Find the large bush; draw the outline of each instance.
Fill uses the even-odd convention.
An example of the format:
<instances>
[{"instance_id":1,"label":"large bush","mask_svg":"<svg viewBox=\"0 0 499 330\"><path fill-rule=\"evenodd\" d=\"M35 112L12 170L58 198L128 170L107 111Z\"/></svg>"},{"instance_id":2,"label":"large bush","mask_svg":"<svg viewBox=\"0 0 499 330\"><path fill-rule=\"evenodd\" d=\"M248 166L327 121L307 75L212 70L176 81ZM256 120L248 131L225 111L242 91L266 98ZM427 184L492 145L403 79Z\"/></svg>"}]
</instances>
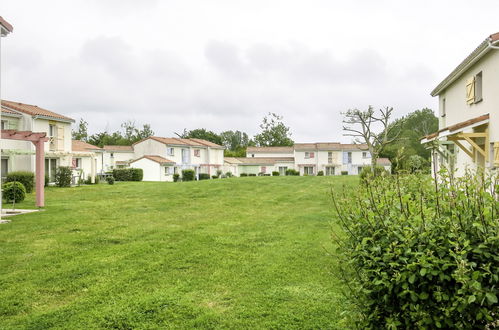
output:
<instances>
[{"instance_id":1,"label":"large bush","mask_svg":"<svg viewBox=\"0 0 499 330\"><path fill-rule=\"evenodd\" d=\"M139 168L125 168L123 169L114 169L112 173L113 176L116 181L142 181L143 177L143 170Z\"/></svg>"},{"instance_id":2,"label":"large bush","mask_svg":"<svg viewBox=\"0 0 499 330\"><path fill-rule=\"evenodd\" d=\"M68 187L71 185L72 177L72 171L71 167L65 166L61 166L57 168L55 176L55 181L57 186L60 187Z\"/></svg>"},{"instance_id":3,"label":"large bush","mask_svg":"<svg viewBox=\"0 0 499 330\"><path fill-rule=\"evenodd\" d=\"M14 181L22 183L25 188L27 194L32 192L34 187L35 177L33 172L25 171L15 171L17 172L12 172L8 173L6 178L6 182L14 182Z\"/></svg>"},{"instance_id":4,"label":"large bush","mask_svg":"<svg viewBox=\"0 0 499 330\"><path fill-rule=\"evenodd\" d=\"M5 183L2 188L3 190L3 197L6 202L20 202L24 200L26 195L26 190L24 186L21 182L12 181L12 182Z\"/></svg>"},{"instance_id":5,"label":"large bush","mask_svg":"<svg viewBox=\"0 0 499 330\"><path fill-rule=\"evenodd\" d=\"M199 176L199 180L205 180L210 179L210 175L207 173L200 173Z\"/></svg>"},{"instance_id":6,"label":"large bush","mask_svg":"<svg viewBox=\"0 0 499 330\"><path fill-rule=\"evenodd\" d=\"M358 315L352 314L360 321L359 328L482 328L499 318L498 296L499 292L499 206L494 193L489 192L494 183L490 179L469 175L461 179L450 178L443 173L437 184L429 176L417 175L378 177L356 188L355 192L333 196L333 204L337 212L338 223L344 231L337 234L341 269L339 273L351 290L353 303L357 305Z\"/></svg>"},{"instance_id":7,"label":"large bush","mask_svg":"<svg viewBox=\"0 0 499 330\"><path fill-rule=\"evenodd\" d=\"M191 169L184 169L186 170L182 170L182 181L193 181L195 178L195 171Z\"/></svg>"},{"instance_id":8,"label":"large bush","mask_svg":"<svg viewBox=\"0 0 499 330\"><path fill-rule=\"evenodd\" d=\"M364 182L369 182L374 177L385 176L390 174L383 166L377 165L376 165L374 169L374 172L371 166L367 166L363 167L359 175L363 183Z\"/></svg>"},{"instance_id":9,"label":"large bush","mask_svg":"<svg viewBox=\"0 0 499 330\"><path fill-rule=\"evenodd\" d=\"M291 169L287 169L285 173L287 177L288 176L299 176L300 174L298 170Z\"/></svg>"}]
</instances>

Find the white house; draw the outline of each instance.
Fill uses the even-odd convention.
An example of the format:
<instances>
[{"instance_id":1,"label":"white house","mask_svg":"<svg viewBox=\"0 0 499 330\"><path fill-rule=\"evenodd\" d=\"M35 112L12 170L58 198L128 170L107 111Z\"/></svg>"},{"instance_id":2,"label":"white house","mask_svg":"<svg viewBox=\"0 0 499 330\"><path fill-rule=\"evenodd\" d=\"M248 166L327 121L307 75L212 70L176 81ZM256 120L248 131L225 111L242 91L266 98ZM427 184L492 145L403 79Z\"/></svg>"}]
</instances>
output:
<instances>
[{"instance_id":1,"label":"white house","mask_svg":"<svg viewBox=\"0 0 499 330\"><path fill-rule=\"evenodd\" d=\"M190 139L172 138L156 137L152 136L142 140L134 144L133 147L135 160L130 163L131 167L144 169L144 180L146 180L146 172L153 168L153 162L157 163L167 171L172 170L172 173L162 172L162 174L147 175L148 180L153 181L171 181L175 173L181 174L181 170L190 169L195 170L196 176L202 172L213 176L218 170L223 171L224 159L223 151L224 147L208 141L200 139ZM159 173L154 169L155 173Z\"/></svg>"},{"instance_id":2,"label":"white house","mask_svg":"<svg viewBox=\"0 0 499 330\"><path fill-rule=\"evenodd\" d=\"M421 143L425 143L434 150L432 159L437 170L443 166L456 171L456 175L460 176L468 169L475 169L480 168L493 169L499 167L499 32L487 38L448 75L430 94L439 97L439 130L434 133L423 138Z\"/></svg>"},{"instance_id":3,"label":"white house","mask_svg":"<svg viewBox=\"0 0 499 330\"><path fill-rule=\"evenodd\" d=\"M49 177L50 182L55 181L55 173L58 166L72 166L72 153L71 124L75 121L70 118L34 105L2 100L2 113L1 128L22 131L40 132L48 134L49 141L45 143L45 172ZM8 172L21 170L35 172L35 147L31 142L27 141L6 140L2 139L1 143L2 171L2 177Z\"/></svg>"},{"instance_id":4,"label":"white house","mask_svg":"<svg viewBox=\"0 0 499 330\"><path fill-rule=\"evenodd\" d=\"M72 167L74 172L74 176L80 178L78 179L86 180L90 177L91 183L95 182L96 175L100 172L102 168L101 163L102 156L104 152L103 149L85 142L77 140L72 140Z\"/></svg>"},{"instance_id":5,"label":"white house","mask_svg":"<svg viewBox=\"0 0 499 330\"><path fill-rule=\"evenodd\" d=\"M111 145L104 145L102 149L103 149L102 158L101 162L103 171L107 172L111 171L116 168L124 168L129 166L130 162L136 158L135 155L133 146Z\"/></svg>"},{"instance_id":6,"label":"white house","mask_svg":"<svg viewBox=\"0 0 499 330\"><path fill-rule=\"evenodd\" d=\"M175 165L174 161L164 158L160 156L150 155L146 155L130 162L130 166L133 168L139 168L143 169L143 181L173 181L173 177Z\"/></svg>"},{"instance_id":7,"label":"white house","mask_svg":"<svg viewBox=\"0 0 499 330\"><path fill-rule=\"evenodd\" d=\"M317 143L297 143L291 147L247 147L247 158L237 158L238 161L244 165L239 165L240 169L243 166L248 169L243 172L239 169L240 173L245 173L250 169L253 174L257 170L255 166L260 166L258 173L277 171L282 175L289 169L294 169L299 171L300 175L316 175L321 171L326 175L340 175L343 173L351 175L359 174L363 167L371 165L371 158L366 145L360 144L342 144L338 142L321 142ZM384 167L385 169L390 170L391 164L388 159L383 158L378 160L378 164Z\"/></svg>"}]
</instances>

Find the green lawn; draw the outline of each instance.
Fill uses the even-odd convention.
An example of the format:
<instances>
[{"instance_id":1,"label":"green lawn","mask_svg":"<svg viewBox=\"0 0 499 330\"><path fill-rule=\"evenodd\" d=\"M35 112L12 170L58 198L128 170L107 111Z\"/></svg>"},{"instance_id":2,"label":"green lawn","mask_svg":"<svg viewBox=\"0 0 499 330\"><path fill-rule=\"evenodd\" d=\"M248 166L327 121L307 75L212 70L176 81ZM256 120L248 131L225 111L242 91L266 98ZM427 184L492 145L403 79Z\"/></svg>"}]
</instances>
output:
<instances>
[{"instance_id":1,"label":"green lawn","mask_svg":"<svg viewBox=\"0 0 499 330\"><path fill-rule=\"evenodd\" d=\"M46 192L46 211L13 217L10 224L0 225L0 329L17 328L40 329L49 328L116 328L120 329L145 328L344 328L342 313L345 309L340 282L335 273L335 259L331 254L331 221L333 214L328 195L328 189L356 185L357 177L250 177L182 183L117 183L113 186L105 184L72 188L49 188ZM20 206L28 207L34 205L34 196L30 195Z\"/></svg>"}]
</instances>

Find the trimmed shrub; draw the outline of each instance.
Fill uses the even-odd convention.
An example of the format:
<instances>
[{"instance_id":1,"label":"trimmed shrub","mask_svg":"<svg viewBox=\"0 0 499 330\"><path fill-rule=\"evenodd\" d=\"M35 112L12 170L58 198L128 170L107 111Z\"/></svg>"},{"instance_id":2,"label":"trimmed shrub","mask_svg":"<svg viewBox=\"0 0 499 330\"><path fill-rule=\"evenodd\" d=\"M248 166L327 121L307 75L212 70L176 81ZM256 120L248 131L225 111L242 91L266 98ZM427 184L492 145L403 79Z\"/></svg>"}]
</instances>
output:
<instances>
[{"instance_id":1,"label":"trimmed shrub","mask_svg":"<svg viewBox=\"0 0 499 330\"><path fill-rule=\"evenodd\" d=\"M45 174L45 179L44 186L47 187L48 187L50 179L48 174Z\"/></svg>"},{"instance_id":2,"label":"trimmed shrub","mask_svg":"<svg viewBox=\"0 0 499 330\"><path fill-rule=\"evenodd\" d=\"M233 177L233 176L232 172L228 171L230 172L226 172L225 175L227 178Z\"/></svg>"},{"instance_id":3,"label":"trimmed shrub","mask_svg":"<svg viewBox=\"0 0 499 330\"><path fill-rule=\"evenodd\" d=\"M17 171L13 172L7 173L6 182L18 182L22 183L25 188L27 194L32 192L34 188L35 176L33 172L25 171Z\"/></svg>"},{"instance_id":4,"label":"trimmed shrub","mask_svg":"<svg viewBox=\"0 0 499 330\"><path fill-rule=\"evenodd\" d=\"M212 175L212 179L217 179L220 178L216 175Z\"/></svg>"},{"instance_id":5,"label":"trimmed shrub","mask_svg":"<svg viewBox=\"0 0 499 330\"><path fill-rule=\"evenodd\" d=\"M11 182L5 183L2 188L3 190L3 197L6 202L20 202L24 200L26 196L26 190L24 186L21 182L13 181Z\"/></svg>"},{"instance_id":6,"label":"trimmed shrub","mask_svg":"<svg viewBox=\"0 0 499 330\"><path fill-rule=\"evenodd\" d=\"M173 181L176 182L180 181L180 175L178 173L174 173L176 174L173 174Z\"/></svg>"},{"instance_id":7,"label":"trimmed shrub","mask_svg":"<svg viewBox=\"0 0 499 330\"><path fill-rule=\"evenodd\" d=\"M384 176L367 178L368 184L358 186L349 193L333 195L333 203L342 232L334 235L338 241L339 273L351 291L352 304L357 307L349 313L353 320L359 320L358 328L380 329L387 328L428 328L484 329L498 319L499 273L499 223L498 218L499 204L494 191L490 192L498 178L487 178L483 175L467 175L462 178L453 178L441 172L437 183L426 175Z\"/></svg>"},{"instance_id":8,"label":"trimmed shrub","mask_svg":"<svg viewBox=\"0 0 499 330\"><path fill-rule=\"evenodd\" d=\"M195 179L195 171L191 169L184 169L186 170L182 170L182 181L194 181Z\"/></svg>"},{"instance_id":9,"label":"trimmed shrub","mask_svg":"<svg viewBox=\"0 0 499 330\"><path fill-rule=\"evenodd\" d=\"M341 171L341 175L348 175L348 171Z\"/></svg>"},{"instance_id":10,"label":"trimmed shrub","mask_svg":"<svg viewBox=\"0 0 499 330\"><path fill-rule=\"evenodd\" d=\"M273 171L272 174L272 176L278 176L281 174L277 171Z\"/></svg>"},{"instance_id":11,"label":"trimmed shrub","mask_svg":"<svg viewBox=\"0 0 499 330\"><path fill-rule=\"evenodd\" d=\"M70 187L72 178L72 171L71 167L65 166L59 166L56 171L55 177L56 185L59 187Z\"/></svg>"},{"instance_id":12,"label":"trimmed shrub","mask_svg":"<svg viewBox=\"0 0 499 330\"><path fill-rule=\"evenodd\" d=\"M300 174L298 170L291 169L287 169L286 172L286 176L299 176Z\"/></svg>"},{"instance_id":13,"label":"trimmed shrub","mask_svg":"<svg viewBox=\"0 0 499 330\"><path fill-rule=\"evenodd\" d=\"M223 173L223 171L221 170L217 170L216 173L216 174L219 178Z\"/></svg>"},{"instance_id":14,"label":"trimmed shrub","mask_svg":"<svg viewBox=\"0 0 499 330\"><path fill-rule=\"evenodd\" d=\"M255 176L257 175L253 173L249 173L251 174L248 174L248 176Z\"/></svg>"},{"instance_id":15,"label":"trimmed shrub","mask_svg":"<svg viewBox=\"0 0 499 330\"><path fill-rule=\"evenodd\" d=\"M126 168L122 169L115 169L112 171L112 175L115 179L117 181L142 181L143 177L143 170L139 168Z\"/></svg>"},{"instance_id":16,"label":"trimmed shrub","mask_svg":"<svg viewBox=\"0 0 499 330\"><path fill-rule=\"evenodd\" d=\"M246 173L242 173L241 172L240 177L246 177L249 175Z\"/></svg>"},{"instance_id":17,"label":"trimmed shrub","mask_svg":"<svg viewBox=\"0 0 499 330\"><path fill-rule=\"evenodd\" d=\"M324 172L325 171L322 170L318 171L317 176L324 176Z\"/></svg>"},{"instance_id":18,"label":"trimmed shrub","mask_svg":"<svg viewBox=\"0 0 499 330\"><path fill-rule=\"evenodd\" d=\"M106 177L106 181L109 185L113 185L115 182L115 180L113 176L111 175L112 176L108 176Z\"/></svg>"},{"instance_id":19,"label":"trimmed shrub","mask_svg":"<svg viewBox=\"0 0 499 330\"><path fill-rule=\"evenodd\" d=\"M205 180L210 179L210 175L207 173L200 173L199 176L199 180Z\"/></svg>"}]
</instances>

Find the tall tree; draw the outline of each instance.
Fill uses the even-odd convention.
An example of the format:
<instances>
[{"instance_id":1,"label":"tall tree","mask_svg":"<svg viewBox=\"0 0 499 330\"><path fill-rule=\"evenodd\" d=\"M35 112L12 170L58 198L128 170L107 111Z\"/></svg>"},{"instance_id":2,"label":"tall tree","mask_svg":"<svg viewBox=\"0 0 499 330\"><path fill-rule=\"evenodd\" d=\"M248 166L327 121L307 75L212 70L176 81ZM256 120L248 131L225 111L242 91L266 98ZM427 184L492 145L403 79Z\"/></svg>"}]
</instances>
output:
<instances>
[{"instance_id":1,"label":"tall tree","mask_svg":"<svg viewBox=\"0 0 499 330\"><path fill-rule=\"evenodd\" d=\"M87 122L81 118L80 117L79 125L78 123L77 130L72 130L72 139L75 140L79 140L87 142L88 138L88 129L87 131L88 126L88 122Z\"/></svg>"},{"instance_id":2,"label":"tall tree","mask_svg":"<svg viewBox=\"0 0 499 330\"><path fill-rule=\"evenodd\" d=\"M220 136L216 133L212 131L204 129L205 128L202 128L198 129L190 130L184 129L184 130L182 134L174 133L178 136L182 138L192 138L203 139L217 144L222 145L222 140Z\"/></svg>"},{"instance_id":3,"label":"tall tree","mask_svg":"<svg viewBox=\"0 0 499 330\"><path fill-rule=\"evenodd\" d=\"M263 118L262 124L260 124L261 132L254 137L255 142L259 146L291 146L295 143L291 138L290 128L286 126L283 122L283 117L277 114L273 113L268 113L268 115Z\"/></svg>"},{"instance_id":4,"label":"tall tree","mask_svg":"<svg viewBox=\"0 0 499 330\"><path fill-rule=\"evenodd\" d=\"M225 147L224 155L227 157L245 157L246 151L247 146L256 144L250 138L246 133L240 131L236 131L228 130L230 131L225 131L220 134L221 139L222 143Z\"/></svg>"},{"instance_id":5,"label":"tall tree","mask_svg":"<svg viewBox=\"0 0 499 330\"><path fill-rule=\"evenodd\" d=\"M392 125L391 119L393 107L386 107L376 112L372 106L370 106L364 111L356 109L351 109L344 113L343 128L344 132L344 136L349 136L353 137L355 143L362 143L366 144L371 155L371 164L373 172L380 154L384 151L386 147L398 139L401 131L401 125Z\"/></svg>"}]
</instances>

